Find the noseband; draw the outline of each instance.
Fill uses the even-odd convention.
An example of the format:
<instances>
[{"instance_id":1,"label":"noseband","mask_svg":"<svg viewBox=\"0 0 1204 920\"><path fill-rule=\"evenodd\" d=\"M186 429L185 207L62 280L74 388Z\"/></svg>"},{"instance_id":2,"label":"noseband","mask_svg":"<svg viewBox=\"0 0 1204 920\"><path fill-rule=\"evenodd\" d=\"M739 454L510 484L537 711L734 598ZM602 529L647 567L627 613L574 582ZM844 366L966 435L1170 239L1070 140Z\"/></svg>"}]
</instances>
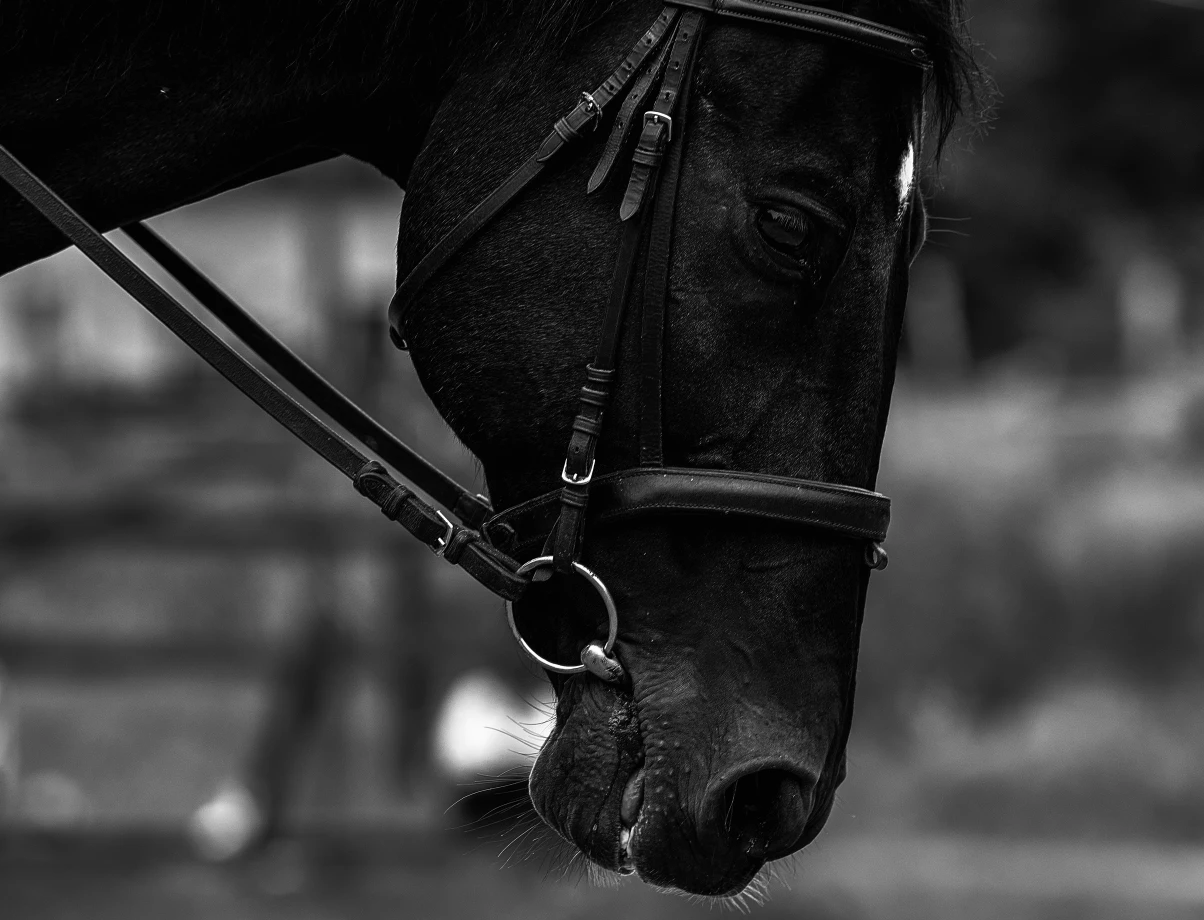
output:
<instances>
[{"instance_id":1,"label":"noseband","mask_svg":"<svg viewBox=\"0 0 1204 920\"><path fill-rule=\"evenodd\" d=\"M639 131L619 215L623 231L610 297L595 358L587 368L558 489L495 514L487 499L453 481L343 396L145 225L136 222L122 229L268 366L359 441L453 514L460 527L339 435L206 327L1 145L0 176L91 260L223 376L346 477L389 518L509 603L509 623L522 648L549 671L567 674L589 671L607 682L622 679L623 669L613 654L619 615L604 582L580 561L587 524L666 516L709 516L823 530L864 548L864 562L873 569L885 568L889 499L878 493L849 486L745 472L664 466L662 423L663 349L673 226L691 76L702 27L709 17L780 27L849 45L907 67L928 68L924 43L915 36L853 16L783 0L671 0L614 73L559 120L535 153L449 232L404 279L390 305L390 337L405 349L405 320L417 292L458 251L527 187L553 159L578 142L616 100L623 100L587 190L595 193L611 175L631 133ZM545 580L556 572L583 576L601 596L608 616L607 638L584 644L579 663L561 664L541 658L518 633L512 607L533 580ZM618 344L642 251L645 268L640 286L640 467L596 475L596 453L615 382ZM918 148L922 114L912 130Z\"/></svg>"},{"instance_id":2,"label":"noseband","mask_svg":"<svg viewBox=\"0 0 1204 920\"><path fill-rule=\"evenodd\" d=\"M519 633L511 603L508 609L511 628L522 648L545 669L568 675L588 669L605 680L615 680L623 670L611 652L617 632L616 607L601 579L581 563L586 524L663 515L703 515L764 521L780 525L822 529L864 545L866 565L884 569L890 500L878 493L850 486L727 470L665 467L663 444L663 394L664 339L674 216L683 152L691 77L703 26L708 17L776 26L851 45L905 66L927 69L929 56L916 36L845 14L780 0L672 0L616 70L592 92L583 92L576 107L557 122L537 151L440 240L401 282L389 309L391 339L399 348L407 349L406 322L420 289L470 240L524 190L554 158L599 124L611 103L623 100L587 190L595 194L614 173L618 157L633 129L639 132L619 213L622 236L600 338L593 361L587 366L562 470L560 488L493 515L482 525L481 534L497 547L522 559L542 543L542 551L518 570L542 581L554 572L584 576L600 594L609 617L607 640L585 645L580 663L560 664L538 655ZM619 341L629 303L636 299L636 270L642 251L644 270L639 297L640 376L639 467L596 476L596 453L616 380Z\"/></svg>"}]
</instances>

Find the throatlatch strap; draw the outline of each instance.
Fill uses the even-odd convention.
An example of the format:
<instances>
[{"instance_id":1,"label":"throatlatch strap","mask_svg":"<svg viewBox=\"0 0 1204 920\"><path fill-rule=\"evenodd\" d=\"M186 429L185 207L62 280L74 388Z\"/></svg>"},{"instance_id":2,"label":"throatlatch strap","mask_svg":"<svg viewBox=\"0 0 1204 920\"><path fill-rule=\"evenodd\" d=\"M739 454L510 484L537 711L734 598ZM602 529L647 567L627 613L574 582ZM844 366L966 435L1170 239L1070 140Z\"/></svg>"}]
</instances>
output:
<instances>
[{"instance_id":1,"label":"throatlatch strap","mask_svg":"<svg viewBox=\"0 0 1204 920\"><path fill-rule=\"evenodd\" d=\"M666 6L656 20L616 70L593 93L584 93L575 108L555 123L552 130L536 152L457 224L425 255L400 284L392 299L389 309L391 339L398 348L408 348L405 336L405 319L418 292L441 267L496 216L542 172L546 164L572 142L580 138L584 127L600 120L607 105L622 92L630 80L637 74L676 21L680 11L672 6Z\"/></svg>"}]
</instances>

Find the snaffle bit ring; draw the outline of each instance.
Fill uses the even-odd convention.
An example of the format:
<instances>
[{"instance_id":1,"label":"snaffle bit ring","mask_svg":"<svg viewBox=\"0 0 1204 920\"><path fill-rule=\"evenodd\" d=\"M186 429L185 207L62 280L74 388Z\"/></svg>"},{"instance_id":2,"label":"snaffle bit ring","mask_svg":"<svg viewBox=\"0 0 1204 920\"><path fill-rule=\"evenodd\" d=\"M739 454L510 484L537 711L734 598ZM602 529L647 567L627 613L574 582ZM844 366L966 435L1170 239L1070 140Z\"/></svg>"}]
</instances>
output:
<instances>
[{"instance_id":1,"label":"snaffle bit ring","mask_svg":"<svg viewBox=\"0 0 1204 920\"><path fill-rule=\"evenodd\" d=\"M555 673L568 675L589 672L608 682L616 682L624 676L622 666L612 654L618 627L617 611L613 598L603 582L594 572L582 564L574 561L573 570L591 585L602 599L608 618L608 633L605 643L592 642L582 647L580 664L567 665L549 661L533 650L520 633L515 622L513 602L507 602L507 617L512 633L524 652L543 668ZM553 556L540 556L525 563L516 571L520 576L553 565Z\"/></svg>"}]
</instances>

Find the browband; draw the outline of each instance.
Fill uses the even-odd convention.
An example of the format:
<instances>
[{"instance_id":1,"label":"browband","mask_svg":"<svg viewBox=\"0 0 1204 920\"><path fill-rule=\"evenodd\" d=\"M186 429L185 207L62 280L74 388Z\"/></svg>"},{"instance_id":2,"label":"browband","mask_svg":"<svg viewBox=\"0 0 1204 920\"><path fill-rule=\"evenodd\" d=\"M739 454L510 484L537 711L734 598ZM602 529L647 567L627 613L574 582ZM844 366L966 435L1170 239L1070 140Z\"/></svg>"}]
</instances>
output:
<instances>
[{"instance_id":1,"label":"browband","mask_svg":"<svg viewBox=\"0 0 1204 920\"><path fill-rule=\"evenodd\" d=\"M816 36L854 43L869 51L901 63L922 68L929 67L930 60L922 39L912 34L845 13L785 0L665 0L670 5L704 10L718 17L755 22L807 32Z\"/></svg>"},{"instance_id":2,"label":"browband","mask_svg":"<svg viewBox=\"0 0 1204 920\"><path fill-rule=\"evenodd\" d=\"M820 528L845 537L877 543L885 540L890 516L890 499L882 494L855 487L738 471L683 468L636 468L598 476L592 482L588 515L591 523L645 516L702 515L755 519L787 525ZM543 541L555 525L560 512L561 491L557 489L496 514L483 525L481 533L497 547L521 557Z\"/></svg>"}]
</instances>

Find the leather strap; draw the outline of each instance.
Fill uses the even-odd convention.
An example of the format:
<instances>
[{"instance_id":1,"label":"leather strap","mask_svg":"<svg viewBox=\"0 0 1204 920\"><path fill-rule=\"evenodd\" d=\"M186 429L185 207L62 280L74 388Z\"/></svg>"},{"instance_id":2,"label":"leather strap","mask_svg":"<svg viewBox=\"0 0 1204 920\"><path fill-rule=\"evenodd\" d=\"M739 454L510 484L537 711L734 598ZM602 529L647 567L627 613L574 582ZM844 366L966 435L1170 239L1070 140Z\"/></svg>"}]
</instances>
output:
<instances>
[{"instance_id":1,"label":"leather strap","mask_svg":"<svg viewBox=\"0 0 1204 920\"><path fill-rule=\"evenodd\" d=\"M508 599L517 599L526 587L527 579L517 574L517 563L483 540L477 531L455 527L441 514L387 474L379 463L371 461L308 411L209 330L4 148L0 145L0 176L111 278L188 346L261 408L355 484L357 490L440 555L456 563L494 593Z\"/></svg>"},{"instance_id":2,"label":"leather strap","mask_svg":"<svg viewBox=\"0 0 1204 920\"><path fill-rule=\"evenodd\" d=\"M652 176L659 167L665 150L673 137L672 118L680 94L692 71L691 64L701 31L702 13L690 11L683 16L675 38L663 81L657 93L653 109L645 113L643 128L633 156L633 167L627 190L620 208L620 219L626 221L639 213L652 184Z\"/></svg>"},{"instance_id":3,"label":"leather strap","mask_svg":"<svg viewBox=\"0 0 1204 920\"><path fill-rule=\"evenodd\" d=\"M792 29L818 37L855 45L864 50L902 64L926 69L932 65L922 38L903 31L842 12L783 0L666 0L677 6L705 11L719 17Z\"/></svg>"},{"instance_id":4,"label":"leather strap","mask_svg":"<svg viewBox=\"0 0 1204 920\"><path fill-rule=\"evenodd\" d=\"M765 521L782 525L821 529L852 540L879 542L885 540L890 516L890 499L882 494L854 487L746 472L681 468L623 470L594 478L588 519L593 524L653 516L702 515ZM552 491L497 514L482 527L483 535L520 559L532 551L557 522L561 493Z\"/></svg>"},{"instance_id":5,"label":"leather strap","mask_svg":"<svg viewBox=\"0 0 1204 920\"><path fill-rule=\"evenodd\" d=\"M474 236L490 222L542 172L546 164L571 143L580 138L584 127L601 119L607 105L622 93L629 81L637 74L676 21L679 11L667 5L656 20L614 72L593 93L584 93L575 108L555 123L552 130L535 153L459 222L425 255L400 284L391 301L389 309L390 337L394 344L403 350L408 347L405 337L405 320L419 289Z\"/></svg>"},{"instance_id":6,"label":"leather strap","mask_svg":"<svg viewBox=\"0 0 1204 920\"><path fill-rule=\"evenodd\" d=\"M456 526L420 499L412 490L393 479L381 464L367 460L352 479L356 490L376 504L387 518L400 524L410 533L447 561L458 566L494 594L511 601L519 599L529 583L527 577L517 574L518 562L483 539L478 530Z\"/></svg>"},{"instance_id":7,"label":"leather strap","mask_svg":"<svg viewBox=\"0 0 1204 920\"><path fill-rule=\"evenodd\" d=\"M596 448L601 435L604 418L611 398L623 321L635 274L643 228L641 221L631 221L623 225L622 240L612 280L611 296L593 363L587 367L586 382L580 391L578 412L573 422L562 475L560 523L549 539L549 555L553 556L553 569L571 574L573 561L579 561L584 533L585 516L596 460Z\"/></svg>"},{"instance_id":8,"label":"leather strap","mask_svg":"<svg viewBox=\"0 0 1204 920\"><path fill-rule=\"evenodd\" d=\"M683 82L676 117L677 143L670 146L668 160L655 192L644 269L641 315L640 392L640 466L660 467L664 465L663 434L663 392L664 344L675 210L678 195L680 172L684 155L691 80L688 73Z\"/></svg>"},{"instance_id":9,"label":"leather strap","mask_svg":"<svg viewBox=\"0 0 1204 920\"><path fill-rule=\"evenodd\" d=\"M569 574L581 555L592 478L604 413L609 404L626 304L630 299L644 225L642 202L644 192L655 193L661 151L669 139L667 134L657 133L653 141L657 148L656 156L643 160L644 173L640 186L640 197L632 206L630 185L619 214L624 224L623 240L612 283L611 300L605 317L595 360L587 372L587 382L581 391L580 410L573 424L564 468L560 518L549 540L554 570ZM690 71L701 28L701 14L690 12L683 16L675 36L666 69L665 79L657 93L656 112L664 117L654 128L664 129ZM636 182L634 172L641 164L638 147L632 181ZM662 230L662 236L672 233L670 226ZM641 220L630 220L638 214Z\"/></svg>"},{"instance_id":10,"label":"leather strap","mask_svg":"<svg viewBox=\"0 0 1204 920\"><path fill-rule=\"evenodd\" d=\"M592 194L599 190L610 177L619 154L625 146L630 134L635 113L643 111L649 93L653 91L661 79L673 44L672 40L663 44L651 67L644 70L625 98L618 112L611 132L604 147L603 152L587 185L587 194Z\"/></svg>"},{"instance_id":11,"label":"leather strap","mask_svg":"<svg viewBox=\"0 0 1204 920\"><path fill-rule=\"evenodd\" d=\"M124 232L273 370L356 439L381 457L403 476L450 511L466 527L477 528L494 512L487 499L461 486L390 432L339 391L227 295L155 231L142 222L123 226Z\"/></svg>"}]
</instances>

